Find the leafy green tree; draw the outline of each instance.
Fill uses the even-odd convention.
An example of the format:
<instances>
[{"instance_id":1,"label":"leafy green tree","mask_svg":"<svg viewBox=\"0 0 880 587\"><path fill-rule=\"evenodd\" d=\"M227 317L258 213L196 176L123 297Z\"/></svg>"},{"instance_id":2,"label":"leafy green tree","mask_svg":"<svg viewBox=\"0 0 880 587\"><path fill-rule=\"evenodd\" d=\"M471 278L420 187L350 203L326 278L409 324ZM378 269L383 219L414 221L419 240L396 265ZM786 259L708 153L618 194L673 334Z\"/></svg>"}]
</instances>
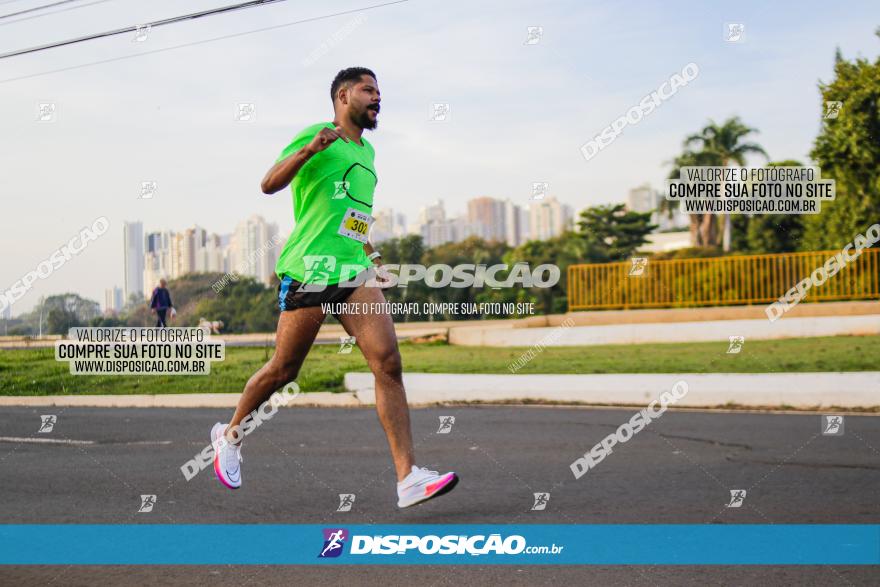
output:
<instances>
[{"instance_id":1,"label":"leafy green tree","mask_svg":"<svg viewBox=\"0 0 880 587\"><path fill-rule=\"evenodd\" d=\"M119 327L126 326L126 321L118 317L110 316L104 317L97 317L93 319L89 322L89 326L94 327Z\"/></svg>"},{"instance_id":2,"label":"leafy green tree","mask_svg":"<svg viewBox=\"0 0 880 587\"><path fill-rule=\"evenodd\" d=\"M611 262L625 260L641 247L648 242L647 237L657 226L650 223L651 213L640 213L626 210L623 204L592 207L582 211L578 223L578 231L583 243L582 253L593 262Z\"/></svg>"},{"instance_id":3,"label":"leafy green tree","mask_svg":"<svg viewBox=\"0 0 880 587\"><path fill-rule=\"evenodd\" d=\"M92 320L100 315L100 311L98 303L74 293L64 293L44 298L34 309L20 317L22 323L27 325L32 334L38 334L40 330L40 322L42 319L43 333L66 334L69 328L87 325Z\"/></svg>"},{"instance_id":4,"label":"leafy green tree","mask_svg":"<svg viewBox=\"0 0 880 587\"><path fill-rule=\"evenodd\" d=\"M699 133L688 136L684 144L686 149L696 146L710 158L717 160L717 165L724 167L734 163L740 166L746 165L746 156L756 154L767 158L767 154L760 145L743 141L747 136L759 132L755 129L747 126L737 117L732 117L720 125L711 120ZM724 214L723 251L730 251L732 227L729 214Z\"/></svg>"},{"instance_id":5,"label":"leafy green tree","mask_svg":"<svg viewBox=\"0 0 880 587\"><path fill-rule=\"evenodd\" d=\"M453 267L465 264L479 266L489 266L502 264L504 255L510 248L505 243L496 241L487 242L480 238L473 236L459 242L451 242L426 250L422 258L423 264L428 268L436 264L446 264ZM482 287L456 288L450 286L443 288L430 288L422 280L427 292L427 299L432 302L469 303L477 301L477 296L491 289L487 284ZM496 275L497 280L504 280L507 275L503 272ZM457 319L452 314L435 319ZM473 316L464 316L465 319L473 319Z\"/></svg>"},{"instance_id":6,"label":"leafy green tree","mask_svg":"<svg viewBox=\"0 0 880 587\"><path fill-rule=\"evenodd\" d=\"M755 253L773 253L792 252L798 250L801 246L804 230L804 216L792 214L757 214L752 216L738 215L734 218L733 232L732 237L734 250ZM797 167L803 164L792 159L778 162L772 162L767 166L774 167L782 166L789 167Z\"/></svg>"},{"instance_id":7,"label":"leafy green tree","mask_svg":"<svg viewBox=\"0 0 880 587\"><path fill-rule=\"evenodd\" d=\"M233 281L229 281L215 292L211 287L190 298L185 298L185 311L180 324L196 326L200 318L212 321L223 321L223 332L235 333L258 332L271 332L276 328L278 315L280 311L275 293L275 288L268 287L250 277L240 277Z\"/></svg>"},{"instance_id":8,"label":"leafy green tree","mask_svg":"<svg viewBox=\"0 0 880 587\"><path fill-rule=\"evenodd\" d=\"M625 210L625 206L621 204L612 206L598 206L583 211L580 216L577 232L567 232L557 237L543 241L529 241L510 251L504 257L504 262L511 266L525 261L533 269L544 264L554 265L559 271L559 280L553 287L494 291L485 292L479 301L535 302L537 314L563 313L567 311L568 269L570 265L580 263L603 263L625 260L647 242L647 237L657 226L650 223L650 213L639 213Z\"/></svg>"},{"instance_id":9,"label":"leafy green tree","mask_svg":"<svg viewBox=\"0 0 880 587\"><path fill-rule=\"evenodd\" d=\"M84 325L79 319L75 313L62 307L55 307L50 309L47 318L47 330L49 334L67 334L70 328L79 327Z\"/></svg>"},{"instance_id":10,"label":"leafy green tree","mask_svg":"<svg viewBox=\"0 0 880 587\"><path fill-rule=\"evenodd\" d=\"M390 239L381 243L377 248L381 251L383 263L391 265L414 264L421 264L426 250L421 235L407 235L403 237ZM386 300L390 302L423 303L429 300L429 292L424 281L412 281L406 288L400 287L394 287L382 290ZM399 314L392 317L397 321L406 321L419 318L405 314Z\"/></svg>"},{"instance_id":11,"label":"leafy green tree","mask_svg":"<svg viewBox=\"0 0 880 587\"><path fill-rule=\"evenodd\" d=\"M862 58L851 61L844 60L838 51L834 71L834 79L829 83L820 85L822 112L827 102L836 101L843 103L836 118L822 116L822 127L810 155L821 168L822 177L834 179L836 183L836 199L832 202L823 202L821 214L807 217L803 245L804 250L836 249L851 241L854 236L880 220L880 56L872 62Z\"/></svg>"},{"instance_id":12,"label":"leafy green tree","mask_svg":"<svg viewBox=\"0 0 880 587\"><path fill-rule=\"evenodd\" d=\"M568 267L573 263L596 262L600 259L589 258L587 254L587 244L582 235L574 232L567 232L559 236L545 241L528 241L505 255L505 262L511 265L522 262L528 263L532 270L543 264L549 264L559 268L559 280L553 287L547 288L535 287L527 289L517 289L511 292L503 299L494 299L486 301L529 302L536 303L536 314L564 313L567 309L567 277ZM496 292L491 292L488 297L502 297Z\"/></svg>"}]
</instances>

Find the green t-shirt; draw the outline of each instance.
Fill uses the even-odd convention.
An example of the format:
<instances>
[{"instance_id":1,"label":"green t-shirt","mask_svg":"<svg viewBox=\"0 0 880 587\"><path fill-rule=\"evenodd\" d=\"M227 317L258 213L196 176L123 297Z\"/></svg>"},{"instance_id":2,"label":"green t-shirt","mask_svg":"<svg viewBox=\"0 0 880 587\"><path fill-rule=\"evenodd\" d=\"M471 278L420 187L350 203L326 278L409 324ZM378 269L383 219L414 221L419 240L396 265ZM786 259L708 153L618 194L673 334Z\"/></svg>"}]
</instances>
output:
<instances>
[{"instance_id":1,"label":"green t-shirt","mask_svg":"<svg viewBox=\"0 0 880 587\"><path fill-rule=\"evenodd\" d=\"M366 139L361 138L363 145L338 139L329 147L313 156L298 172L291 184L295 226L280 255L276 265L276 273L281 279L285 274L302 283L320 283L332 285L353 277L371 265L363 249L372 221L373 196L377 178L374 166L374 149ZM285 159L307 145L322 128L335 128L331 122L314 124L302 131L282 152L277 161Z\"/></svg>"}]
</instances>

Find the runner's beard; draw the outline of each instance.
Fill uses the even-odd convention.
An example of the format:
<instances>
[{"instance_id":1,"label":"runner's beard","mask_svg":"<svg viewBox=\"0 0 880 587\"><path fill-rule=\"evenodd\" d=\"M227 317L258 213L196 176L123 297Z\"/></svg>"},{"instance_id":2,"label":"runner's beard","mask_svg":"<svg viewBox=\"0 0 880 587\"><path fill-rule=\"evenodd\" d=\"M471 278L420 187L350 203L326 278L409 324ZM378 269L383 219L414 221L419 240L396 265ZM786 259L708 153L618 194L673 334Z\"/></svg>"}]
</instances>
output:
<instances>
[{"instance_id":1,"label":"runner's beard","mask_svg":"<svg viewBox=\"0 0 880 587\"><path fill-rule=\"evenodd\" d=\"M378 123L378 119L371 120L369 116L369 109L366 109L355 118L354 122L363 129L373 130L377 127Z\"/></svg>"}]
</instances>

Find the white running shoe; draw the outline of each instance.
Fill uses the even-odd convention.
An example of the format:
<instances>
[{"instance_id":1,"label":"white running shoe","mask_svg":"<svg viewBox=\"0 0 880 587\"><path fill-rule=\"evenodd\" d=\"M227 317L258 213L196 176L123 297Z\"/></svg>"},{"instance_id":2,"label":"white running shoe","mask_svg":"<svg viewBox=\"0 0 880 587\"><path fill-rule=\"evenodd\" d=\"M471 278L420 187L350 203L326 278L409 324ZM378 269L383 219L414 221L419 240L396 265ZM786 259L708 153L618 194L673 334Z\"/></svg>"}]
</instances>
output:
<instances>
[{"instance_id":1,"label":"white running shoe","mask_svg":"<svg viewBox=\"0 0 880 587\"><path fill-rule=\"evenodd\" d=\"M243 459L240 452L242 446L230 443L225 437L225 433L227 426L216 422L211 431L211 439L214 450L214 470L217 477L222 484L231 489L238 489L241 485L241 474L240 463Z\"/></svg>"},{"instance_id":2,"label":"white running shoe","mask_svg":"<svg viewBox=\"0 0 880 587\"><path fill-rule=\"evenodd\" d=\"M408 507L424 501L447 493L453 489L460 479L453 471L443 474L423 468L419 468L414 465L410 474L402 481L397 484L397 489L399 500L397 505L401 508Z\"/></svg>"}]
</instances>

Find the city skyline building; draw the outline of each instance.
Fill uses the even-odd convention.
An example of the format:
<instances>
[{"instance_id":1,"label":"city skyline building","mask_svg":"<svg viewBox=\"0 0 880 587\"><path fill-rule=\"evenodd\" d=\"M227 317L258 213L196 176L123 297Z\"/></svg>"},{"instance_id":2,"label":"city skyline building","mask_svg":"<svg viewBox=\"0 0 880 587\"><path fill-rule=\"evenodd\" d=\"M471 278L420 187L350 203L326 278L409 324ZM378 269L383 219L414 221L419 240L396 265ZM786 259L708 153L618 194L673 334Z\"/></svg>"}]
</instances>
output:
<instances>
[{"instance_id":1,"label":"city skyline building","mask_svg":"<svg viewBox=\"0 0 880 587\"><path fill-rule=\"evenodd\" d=\"M123 226L124 250L124 292L125 300L128 301L132 295L141 295L144 290L144 244L143 223L139 221L133 222L126 221Z\"/></svg>"},{"instance_id":2,"label":"city skyline building","mask_svg":"<svg viewBox=\"0 0 880 587\"><path fill-rule=\"evenodd\" d=\"M112 288L105 289L104 312L105 315L114 315L120 312L124 307L125 301L123 293L123 289L117 286L113 286Z\"/></svg>"},{"instance_id":3,"label":"city skyline building","mask_svg":"<svg viewBox=\"0 0 880 587\"><path fill-rule=\"evenodd\" d=\"M678 209L668 210L663 210L665 197L663 193L654 189L648 184L644 184L628 191L626 206L626 210L642 213L651 213L651 223L658 226L657 231L672 231L687 228L689 224L687 216Z\"/></svg>"},{"instance_id":4,"label":"city skyline building","mask_svg":"<svg viewBox=\"0 0 880 587\"><path fill-rule=\"evenodd\" d=\"M572 208L558 201L555 196L550 196L544 199L532 201L529 206L529 240L548 240L561 235L572 228L573 218Z\"/></svg>"}]
</instances>

